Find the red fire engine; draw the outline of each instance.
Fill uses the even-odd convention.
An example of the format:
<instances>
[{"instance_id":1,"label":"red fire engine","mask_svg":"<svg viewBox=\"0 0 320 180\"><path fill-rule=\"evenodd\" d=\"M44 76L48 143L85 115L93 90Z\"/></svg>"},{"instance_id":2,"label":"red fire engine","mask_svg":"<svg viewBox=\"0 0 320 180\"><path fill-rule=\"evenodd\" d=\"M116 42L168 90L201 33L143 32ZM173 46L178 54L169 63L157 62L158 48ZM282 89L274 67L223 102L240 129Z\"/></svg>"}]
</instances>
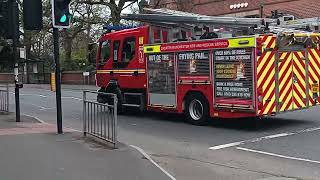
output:
<instances>
[{"instance_id":1,"label":"red fire engine","mask_svg":"<svg viewBox=\"0 0 320 180\"><path fill-rule=\"evenodd\" d=\"M184 113L190 123L197 125L205 125L210 117L232 118L247 117L259 117L272 115L283 112L304 109L319 104L320 56L319 43L320 35L315 33L290 33L254 35L235 37L231 35L203 28L201 33L197 34L193 25L191 29L186 23L192 20L191 16L184 17L180 16L179 22L184 22L185 27L175 28L152 23L148 25L104 34L99 40L99 47L97 59L97 85L101 92L116 93L118 98L118 106L121 111L126 107L135 107L145 110L178 113ZM98 103L108 103L108 97L98 94ZM174 16L170 16L170 25L179 21ZM247 23L249 18L237 20L237 24L241 25L240 21ZM226 19L213 19L219 21L227 22ZM144 15L138 18L143 19Z\"/></svg>"}]
</instances>

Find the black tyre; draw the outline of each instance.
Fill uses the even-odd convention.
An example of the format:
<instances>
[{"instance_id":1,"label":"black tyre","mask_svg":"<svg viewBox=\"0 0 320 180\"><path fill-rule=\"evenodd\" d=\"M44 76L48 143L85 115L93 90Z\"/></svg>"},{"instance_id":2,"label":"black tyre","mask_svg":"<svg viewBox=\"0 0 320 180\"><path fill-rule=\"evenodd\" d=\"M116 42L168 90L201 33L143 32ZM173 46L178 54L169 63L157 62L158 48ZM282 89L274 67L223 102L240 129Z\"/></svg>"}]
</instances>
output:
<instances>
[{"instance_id":1,"label":"black tyre","mask_svg":"<svg viewBox=\"0 0 320 180\"><path fill-rule=\"evenodd\" d=\"M190 95L186 98L185 114L188 122L194 125L202 126L208 124L209 110L208 102L207 101L205 97L200 94L195 93Z\"/></svg>"}]
</instances>

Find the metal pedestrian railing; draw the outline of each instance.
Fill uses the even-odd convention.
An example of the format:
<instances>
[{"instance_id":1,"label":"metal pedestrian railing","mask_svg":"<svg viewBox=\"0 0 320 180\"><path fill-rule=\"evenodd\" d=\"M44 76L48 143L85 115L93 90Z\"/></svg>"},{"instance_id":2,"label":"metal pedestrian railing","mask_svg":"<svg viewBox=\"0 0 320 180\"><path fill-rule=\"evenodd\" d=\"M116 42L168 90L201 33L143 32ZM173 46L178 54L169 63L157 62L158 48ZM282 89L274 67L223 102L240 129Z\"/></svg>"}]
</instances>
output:
<instances>
[{"instance_id":1,"label":"metal pedestrian railing","mask_svg":"<svg viewBox=\"0 0 320 180\"><path fill-rule=\"evenodd\" d=\"M0 112L9 112L9 85L7 84L5 85L0 85Z\"/></svg>"},{"instance_id":2,"label":"metal pedestrian railing","mask_svg":"<svg viewBox=\"0 0 320 180\"><path fill-rule=\"evenodd\" d=\"M92 91L84 91L83 94L83 132L85 137L88 134L95 137L106 141L114 145L115 149L117 145L117 96L114 94L104 93ZM105 96L113 100L110 104L104 104L97 102L97 94Z\"/></svg>"}]
</instances>

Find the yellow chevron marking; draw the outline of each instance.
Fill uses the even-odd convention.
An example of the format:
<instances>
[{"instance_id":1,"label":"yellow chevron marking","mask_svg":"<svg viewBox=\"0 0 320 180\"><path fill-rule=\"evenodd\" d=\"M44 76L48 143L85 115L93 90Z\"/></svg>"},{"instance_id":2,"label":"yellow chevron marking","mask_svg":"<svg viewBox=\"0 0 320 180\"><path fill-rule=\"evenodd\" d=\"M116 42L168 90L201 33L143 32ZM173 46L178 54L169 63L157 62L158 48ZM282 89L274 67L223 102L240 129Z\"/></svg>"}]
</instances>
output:
<instances>
[{"instance_id":1,"label":"yellow chevron marking","mask_svg":"<svg viewBox=\"0 0 320 180\"><path fill-rule=\"evenodd\" d=\"M274 48L276 45L276 40L272 43L271 48Z\"/></svg>"},{"instance_id":2,"label":"yellow chevron marking","mask_svg":"<svg viewBox=\"0 0 320 180\"><path fill-rule=\"evenodd\" d=\"M286 97L284 97L291 87L292 86L292 82L290 80L289 84L287 84L282 94L280 94L280 97L279 97L281 101L285 98ZM278 88L280 89L283 87Z\"/></svg>"},{"instance_id":3,"label":"yellow chevron marking","mask_svg":"<svg viewBox=\"0 0 320 180\"><path fill-rule=\"evenodd\" d=\"M305 79L301 76L296 68L294 68L293 71L295 75L296 76L298 81L300 81L303 86L305 87ZM302 72L306 70L303 70L305 69L301 70Z\"/></svg>"},{"instance_id":4,"label":"yellow chevron marking","mask_svg":"<svg viewBox=\"0 0 320 180\"><path fill-rule=\"evenodd\" d=\"M315 80L319 82L320 80L317 76L315 72L319 72L320 72L320 68L316 63L316 62L320 62L320 58L318 54L317 55L317 50L313 49L311 51L312 55L314 55L314 59L309 53L309 63L311 67L312 65L315 69L315 71L310 67L309 68L310 76L312 76ZM311 90L311 87L309 87L309 93L310 97L313 97L313 94ZM309 82L311 86L314 82L311 79L311 77L309 77ZM320 93L318 93L318 95L319 97ZM320 102L317 103L320 104ZM311 99L310 100L311 102Z\"/></svg>"},{"instance_id":5,"label":"yellow chevron marking","mask_svg":"<svg viewBox=\"0 0 320 180\"><path fill-rule=\"evenodd\" d=\"M304 98L306 98L306 94L298 84L293 85L295 86L298 91L299 92L295 92L294 90L294 94L298 93Z\"/></svg>"},{"instance_id":6,"label":"yellow chevron marking","mask_svg":"<svg viewBox=\"0 0 320 180\"><path fill-rule=\"evenodd\" d=\"M291 92L288 96L288 97L285 102L284 101L282 108L281 106L281 111L288 110L292 110L292 104L290 104L289 108L287 109L285 109L287 105L288 105L291 100L293 95L292 94ZM294 102L290 102L292 103Z\"/></svg>"},{"instance_id":7,"label":"yellow chevron marking","mask_svg":"<svg viewBox=\"0 0 320 180\"><path fill-rule=\"evenodd\" d=\"M300 99L298 95L295 93L294 92L294 96L293 96L301 107L305 107L307 106L303 104L305 103L301 100L303 99ZM293 102L293 109L295 109L300 108L295 104L297 103Z\"/></svg>"},{"instance_id":8,"label":"yellow chevron marking","mask_svg":"<svg viewBox=\"0 0 320 180\"><path fill-rule=\"evenodd\" d=\"M271 67L274 62L274 58L275 60L274 56L273 56L270 61L271 62L265 62L268 63L268 64L264 70L260 70L260 71L258 69L258 72L262 71L263 71L263 72L258 80L258 84L260 85L265 77L266 75L267 77L267 73L268 71Z\"/></svg>"},{"instance_id":9,"label":"yellow chevron marking","mask_svg":"<svg viewBox=\"0 0 320 180\"><path fill-rule=\"evenodd\" d=\"M272 106L275 102L276 101L270 101L270 102L263 112L263 114L267 114ZM275 112L275 108L271 111L274 112Z\"/></svg>"},{"instance_id":10,"label":"yellow chevron marking","mask_svg":"<svg viewBox=\"0 0 320 180\"><path fill-rule=\"evenodd\" d=\"M300 63L299 58L302 59L304 58L304 56L302 52L298 52L298 58L295 54L293 59L295 63L296 63L298 67L293 67L293 71L296 77L297 77L297 81L298 81L302 84L303 88L307 89L306 88L306 82L304 78L302 77L298 71L299 69L306 77L306 70L304 64ZM298 102L301 107L305 107L306 106L304 102L305 102L305 99L302 98L306 98L306 92L304 92L301 86L297 83L295 83L294 86L297 90L298 91L293 90L293 98ZM295 109L299 108L294 102L293 105L293 109ZM302 97L301 99L299 96L300 94Z\"/></svg>"},{"instance_id":11,"label":"yellow chevron marking","mask_svg":"<svg viewBox=\"0 0 320 180\"><path fill-rule=\"evenodd\" d=\"M303 59L304 58L304 54L300 51L301 52L298 52L299 57Z\"/></svg>"},{"instance_id":12,"label":"yellow chevron marking","mask_svg":"<svg viewBox=\"0 0 320 180\"><path fill-rule=\"evenodd\" d=\"M288 85L283 83L287 83L286 82L288 78L293 78L291 77L292 75L292 71L290 67L288 71L289 72L285 72L284 71L285 75L283 79L279 84L280 90L284 85ZM279 79L283 74L284 73L279 73ZM293 81L289 81L289 85L291 82Z\"/></svg>"},{"instance_id":13,"label":"yellow chevron marking","mask_svg":"<svg viewBox=\"0 0 320 180\"><path fill-rule=\"evenodd\" d=\"M283 63L285 63L282 68L282 69L279 70L279 73L282 74L283 74L283 73L289 64L290 64L291 60L290 56L289 55L288 59L284 59L287 54L285 53L283 54L282 54L280 58L281 58L281 62L279 62L279 66Z\"/></svg>"},{"instance_id":14,"label":"yellow chevron marking","mask_svg":"<svg viewBox=\"0 0 320 180\"><path fill-rule=\"evenodd\" d=\"M273 36L268 36L268 37L265 42L265 47L267 47L267 46L270 42L272 40Z\"/></svg>"},{"instance_id":15,"label":"yellow chevron marking","mask_svg":"<svg viewBox=\"0 0 320 180\"><path fill-rule=\"evenodd\" d=\"M273 81L271 87L270 85L270 89L266 89L267 92L266 95L265 95L263 100L265 101L270 100L275 100L275 95L272 96L271 99L267 99L275 89L276 84L275 81Z\"/></svg>"},{"instance_id":16,"label":"yellow chevron marking","mask_svg":"<svg viewBox=\"0 0 320 180\"><path fill-rule=\"evenodd\" d=\"M267 63L269 63L265 61L269 58L269 57L271 54L271 52L267 52L260 63L257 68L257 71L260 72L261 71L263 66Z\"/></svg>"},{"instance_id":17,"label":"yellow chevron marking","mask_svg":"<svg viewBox=\"0 0 320 180\"><path fill-rule=\"evenodd\" d=\"M265 94L264 98L268 98L272 92L273 91L275 90L275 81L272 80L272 78L274 78L275 73L273 70L272 72L268 78L266 82L263 86L263 91L267 91L266 96ZM271 82L272 84L269 89L266 89L267 87Z\"/></svg>"},{"instance_id":18,"label":"yellow chevron marking","mask_svg":"<svg viewBox=\"0 0 320 180\"><path fill-rule=\"evenodd\" d=\"M287 110L286 107L291 100L292 99L292 95L291 91L288 95L288 97L285 97L285 96L292 86L292 80L291 80L286 84L285 84L288 79L292 79L292 67L291 67L286 71L284 70L286 70L288 66L292 66L292 64L290 64L292 61L292 55L290 54L286 60L285 57L291 52L283 52L280 57L281 61L278 65L279 68L283 62L284 63L281 69L279 69L279 80L281 76L284 75L284 77L280 83L279 81L279 89L280 91L283 87L285 88L282 94L279 95L279 101L282 103L280 107L280 111L291 110L292 106L291 104Z\"/></svg>"}]
</instances>

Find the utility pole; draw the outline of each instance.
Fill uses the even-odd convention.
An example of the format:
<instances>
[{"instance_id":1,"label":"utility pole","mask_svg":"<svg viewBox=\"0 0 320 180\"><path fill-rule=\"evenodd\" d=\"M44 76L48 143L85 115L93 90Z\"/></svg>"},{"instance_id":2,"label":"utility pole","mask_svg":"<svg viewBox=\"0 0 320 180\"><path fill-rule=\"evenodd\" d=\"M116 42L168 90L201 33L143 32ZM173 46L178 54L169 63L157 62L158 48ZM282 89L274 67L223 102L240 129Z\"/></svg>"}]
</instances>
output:
<instances>
[{"instance_id":1,"label":"utility pole","mask_svg":"<svg viewBox=\"0 0 320 180\"><path fill-rule=\"evenodd\" d=\"M264 0L260 0L259 5L260 7L259 12L260 10L260 18L263 18L264 4Z\"/></svg>"},{"instance_id":2,"label":"utility pole","mask_svg":"<svg viewBox=\"0 0 320 180\"><path fill-rule=\"evenodd\" d=\"M20 108L19 89L19 76L18 78L19 72L18 57L18 53L17 49L19 40L19 22L18 5L16 1L17 0L12 0L12 9L13 35L12 40L13 38L13 51L14 69L14 73L15 79L14 77L15 89L15 97L16 115L16 122L20 122Z\"/></svg>"},{"instance_id":3,"label":"utility pole","mask_svg":"<svg viewBox=\"0 0 320 180\"><path fill-rule=\"evenodd\" d=\"M69 5L71 0L51 0L52 10L52 22L53 28L54 50L55 70L56 92L56 96L57 118L57 128L58 134L62 134L63 133L62 124L62 116L61 95L61 74L60 70L59 51L59 32L58 28L70 28L70 25L72 16L69 11Z\"/></svg>"},{"instance_id":4,"label":"utility pole","mask_svg":"<svg viewBox=\"0 0 320 180\"><path fill-rule=\"evenodd\" d=\"M58 134L62 134L63 133L62 124L62 114L61 95L61 74L60 69L59 50L59 31L57 28L53 28L53 33L54 47L54 51L55 69L56 89L56 100L57 118L57 128Z\"/></svg>"}]
</instances>

